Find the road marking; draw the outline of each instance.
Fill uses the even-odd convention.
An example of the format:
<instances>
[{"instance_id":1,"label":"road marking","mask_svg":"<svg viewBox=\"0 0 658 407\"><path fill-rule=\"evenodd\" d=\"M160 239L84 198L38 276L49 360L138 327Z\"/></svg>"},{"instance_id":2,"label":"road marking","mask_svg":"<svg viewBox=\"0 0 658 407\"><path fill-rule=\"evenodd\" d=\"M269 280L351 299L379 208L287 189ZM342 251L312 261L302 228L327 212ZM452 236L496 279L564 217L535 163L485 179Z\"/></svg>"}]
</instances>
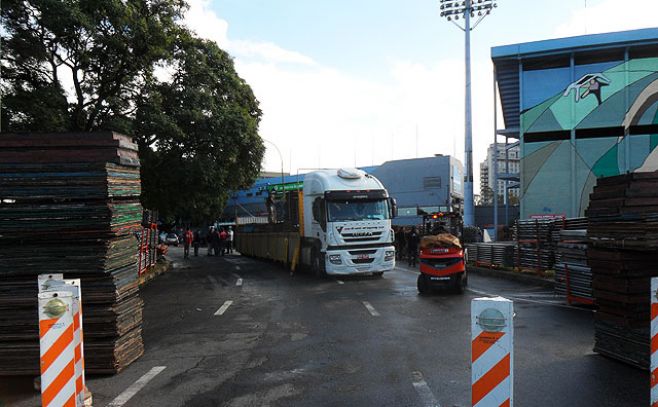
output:
<instances>
[{"instance_id":1,"label":"road marking","mask_svg":"<svg viewBox=\"0 0 658 407\"><path fill-rule=\"evenodd\" d=\"M242 286L243 282L243 279L242 278L238 278L235 285L238 286Z\"/></svg>"},{"instance_id":2,"label":"road marking","mask_svg":"<svg viewBox=\"0 0 658 407\"><path fill-rule=\"evenodd\" d=\"M122 393L109 403L107 407L121 407L127 402L138 392L150 381L157 375L164 370L167 366L155 366L130 386Z\"/></svg>"},{"instance_id":3,"label":"road marking","mask_svg":"<svg viewBox=\"0 0 658 407\"><path fill-rule=\"evenodd\" d=\"M339 285L343 285L344 283L344 281L340 280L336 280L336 281Z\"/></svg>"},{"instance_id":4,"label":"road marking","mask_svg":"<svg viewBox=\"0 0 658 407\"><path fill-rule=\"evenodd\" d=\"M374 316L380 316L380 315L376 309L367 301L362 301L363 304L373 317Z\"/></svg>"},{"instance_id":5,"label":"road marking","mask_svg":"<svg viewBox=\"0 0 658 407\"><path fill-rule=\"evenodd\" d=\"M418 371L414 371L412 374L413 381L412 383L414 388L418 394L421 400L424 407L440 407L439 403L432 392L427 383L424 379L422 373Z\"/></svg>"},{"instance_id":6,"label":"road marking","mask_svg":"<svg viewBox=\"0 0 658 407\"><path fill-rule=\"evenodd\" d=\"M224 302L224 303L214 314L215 316L219 316L223 315L233 302L234 301L228 300Z\"/></svg>"}]
</instances>

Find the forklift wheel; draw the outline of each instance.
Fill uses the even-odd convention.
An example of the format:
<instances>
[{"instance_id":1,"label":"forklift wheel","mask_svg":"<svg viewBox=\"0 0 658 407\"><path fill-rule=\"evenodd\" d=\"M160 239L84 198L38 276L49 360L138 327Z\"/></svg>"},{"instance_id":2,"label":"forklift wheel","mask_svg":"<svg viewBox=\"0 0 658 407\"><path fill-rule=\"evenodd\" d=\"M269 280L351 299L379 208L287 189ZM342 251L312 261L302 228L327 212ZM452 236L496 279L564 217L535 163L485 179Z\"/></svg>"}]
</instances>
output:
<instances>
[{"instance_id":1,"label":"forklift wheel","mask_svg":"<svg viewBox=\"0 0 658 407\"><path fill-rule=\"evenodd\" d=\"M462 274L460 279L455 282L454 291L458 294L463 294L466 288L467 284L467 278L466 273Z\"/></svg>"},{"instance_id":2,"label":"forklift wheel","mask_svg":"<svg viewBox=\"0 0 658 407\"><path fill-rule=\"evenodd\" d=\"M429 294L431 290L428 284L425 276L421 273L418 277L417 283L417 287L420 294L422 295Z\"/></svg>"}]
</instances>

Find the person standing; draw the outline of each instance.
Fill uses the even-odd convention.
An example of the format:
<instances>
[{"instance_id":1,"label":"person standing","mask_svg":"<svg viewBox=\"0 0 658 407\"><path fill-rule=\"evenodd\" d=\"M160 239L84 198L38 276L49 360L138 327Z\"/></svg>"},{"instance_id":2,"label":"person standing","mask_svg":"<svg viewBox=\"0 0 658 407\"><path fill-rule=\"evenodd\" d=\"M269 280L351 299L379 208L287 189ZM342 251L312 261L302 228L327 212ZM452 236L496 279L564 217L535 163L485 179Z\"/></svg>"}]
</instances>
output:
<instances>
[{"instance_id":1,"label":"person standing","mask_svg":"<svg viewBox=\"0 0 658 407\"><path fill-rule=\"evenodd\" d=\"M184 237L184 258L189 258L190 246L194 240L194 236L192 231L191 231L189 227L185 230Z\"/></svg>"},{"instance_id":2,"label":"person standing","mask_svg":"<svg viewBox=\"0 0 658 407\"><path fill-rule=\"evenodd\" d=\"M228 251L229 253L233 253L234 235L234 231L233 231L231 226L229 226L228 231Z\"/></svg>"},{"instance_id":3,"label":"person standing","mask_svg":"<svg viewBox=\"0 0 658 407\"><path fill-rule=\"evenodd\" d=\"M415 267L417 262L418 249L419 241L419 236L414 225L408 235L407 241L407 245L408 265L411 267Z\"/></svg>"},{"instance_id":4,"label":"person standing","mask_svg":"<svg viewBox=\"0 0 658 407\"><path fill-rule=\"evenodd\" d=\"M224 228L221 228L219 235L220 249L221 256L224 256L227 250L228 238L228 234Z\"/></svg>"},{"instance_id":5,"label":"person standing","mask_svg":"<svg viewBox=\"0 0 658 407\"><path fill-rule=\"evenodd\" d=\"M193 240L194 256L197 257L198 255L201 237L198 229L194 232L193 236Z\"/></svg>"}]
</instances>

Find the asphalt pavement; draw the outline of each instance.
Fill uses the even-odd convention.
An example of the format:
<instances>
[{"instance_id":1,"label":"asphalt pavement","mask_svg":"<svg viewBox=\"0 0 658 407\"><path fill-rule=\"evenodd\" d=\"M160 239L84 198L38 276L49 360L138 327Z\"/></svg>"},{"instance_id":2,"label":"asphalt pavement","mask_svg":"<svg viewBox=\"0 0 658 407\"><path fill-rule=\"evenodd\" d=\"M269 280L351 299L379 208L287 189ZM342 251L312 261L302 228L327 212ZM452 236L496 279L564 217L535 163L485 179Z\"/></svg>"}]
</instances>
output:
<instances>
[{"instance_id":1,"label":"asphalt pavement","mask_svg":"<svg viewBox=\"0 0 658 407\"><path fill-rule=\"evenodd\" d=\"M501 295L514 300L515 316L514 396L516 406L648 406L649 374L593 353L593 318L591 310L569 306L543 287L470 274L468 291L462 295L447 293L419 297L416 288L417 272L402 265L382 277L336 278L319 279L303 273L293 275L276 265L236 255L182 259L182 250L172 248L173 269L152 281L140 292L145 302L144 327L145 355L120 374L112 376L90 376L87 383L94 396L94 406L362 406L470 406L470 301L478 296ZM39 406L39 395L30 389L32 378L14 378L2 391L11 391L10 406Z\"/></svg>"}]
</instances>

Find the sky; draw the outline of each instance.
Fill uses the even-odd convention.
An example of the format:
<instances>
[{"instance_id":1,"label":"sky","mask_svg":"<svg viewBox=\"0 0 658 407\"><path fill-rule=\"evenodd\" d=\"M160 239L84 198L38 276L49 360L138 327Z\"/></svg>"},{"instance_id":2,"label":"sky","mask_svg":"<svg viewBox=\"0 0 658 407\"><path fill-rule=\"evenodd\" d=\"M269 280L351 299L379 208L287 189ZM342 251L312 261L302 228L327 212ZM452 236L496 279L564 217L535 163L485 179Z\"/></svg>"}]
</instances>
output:
<instances>
[{"instance_id":1,"label":"sky","mask_svg":"<svg viewBox=\"0 0 658 407\"><path fill-rule=\"evenodd\" d=\"M464 32L440 16L439 0L312 0L188 0L190 5L184 23L199 35L215 41L233 56L238 74L249 83L260 103L263 115L259 130L268 147L262 169L269 171L301 172L310 169L377 165L389 160L429 156L436 154L453 155L464 162ZM487 147L493 142L493 83L490 50L494 46L579 35L652 27L657 26L658 0L497 0L498 6L472 33L473 156L476 194L479 190L479 163L485 159Z\"/></svg>"}]
</instances>

